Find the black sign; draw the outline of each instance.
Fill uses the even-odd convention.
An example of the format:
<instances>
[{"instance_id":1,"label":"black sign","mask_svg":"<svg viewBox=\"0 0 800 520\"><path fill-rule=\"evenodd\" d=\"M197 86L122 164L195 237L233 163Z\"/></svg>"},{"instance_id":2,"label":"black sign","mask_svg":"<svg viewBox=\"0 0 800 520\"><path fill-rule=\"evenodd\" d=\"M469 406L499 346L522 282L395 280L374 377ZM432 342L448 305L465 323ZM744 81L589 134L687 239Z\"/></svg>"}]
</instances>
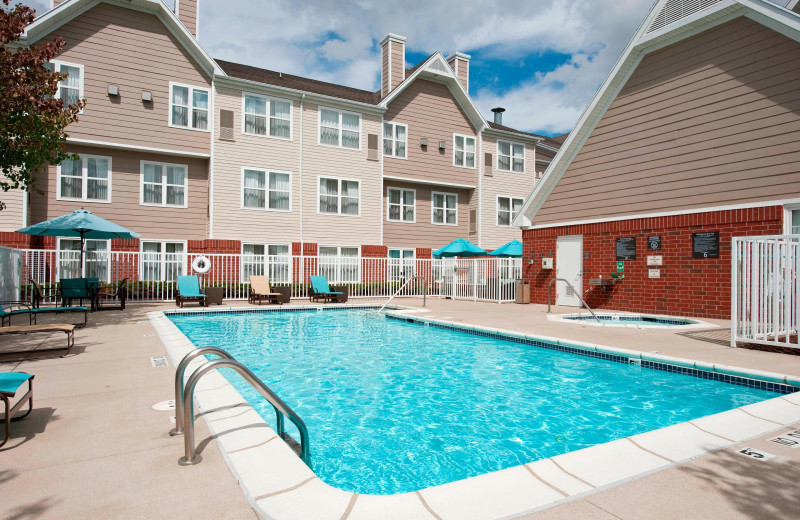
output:
<instances>
[{"instance_id":1,"label":"black sign","mask_svg":"<svg viewBox=\"0 0 800 520\"><path fill-rule=\"evenodd\" d=\"M635 237L624 237L616 239L616 260L619 261L636 260L636 241Z\"/></svg>"},{"instance_id":2,"label":"black sign","mask_svg":"<svg viewBox=\"0 0 800 520\"><path fill-rule=\"evenodd\" d=\"M661 236L649 236L647 240L648 240L648 250L661 250Z\"/></svg>"},{"instance_id":3,"label":"black sign","mask_svg":"<svg viewBox=\"0 0 800 520\"><path fill-rule=\"evenodd\" d=\"M692 233L692 244L693 258L719 258L719 232L703 232L701 233Z\"/></svg>"}]
</instances>

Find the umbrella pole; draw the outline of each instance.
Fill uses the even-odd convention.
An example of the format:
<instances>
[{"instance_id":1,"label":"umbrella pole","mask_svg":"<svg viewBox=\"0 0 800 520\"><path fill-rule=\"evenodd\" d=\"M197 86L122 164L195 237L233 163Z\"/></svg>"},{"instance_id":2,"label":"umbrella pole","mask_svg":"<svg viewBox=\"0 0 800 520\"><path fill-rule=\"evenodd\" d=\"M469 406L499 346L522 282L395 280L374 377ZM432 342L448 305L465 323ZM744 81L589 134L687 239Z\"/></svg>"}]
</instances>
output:
<instances>
[{"instance_id":1,"label":"umbrella pole","mask_svg":"<svg viewBox=\"0 0 800 520\"><path fill-rule=\"evenodd\" d=\"M80 256L80 264L81 278L85 278L85 256L84 252L85 248L85 236L84 232L81 232Z\"/></svg>"}]
</instances>

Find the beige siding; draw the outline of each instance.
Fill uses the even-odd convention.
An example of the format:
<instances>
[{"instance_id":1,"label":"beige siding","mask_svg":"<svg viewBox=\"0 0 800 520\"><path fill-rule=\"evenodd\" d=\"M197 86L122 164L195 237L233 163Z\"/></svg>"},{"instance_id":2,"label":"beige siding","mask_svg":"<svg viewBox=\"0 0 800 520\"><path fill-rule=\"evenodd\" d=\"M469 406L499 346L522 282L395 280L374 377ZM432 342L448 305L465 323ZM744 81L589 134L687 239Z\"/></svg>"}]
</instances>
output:
<instances>
[{"instance_id":1,"label":"beige siding","mask_svg":"<svg viewBox=\"0 0 800 520\"><path fill-rule=\"evenodd\" d=\"M476 154L476 168L472 169L453 166L454 142L453 133L475 137L477 151L477 136L468 119L453 97L446 85L423 80L416 80L407 88L390 104L384 116L385 120L408 125L408 159L384 158L384 174L423 181L432 181L477 186L477 164L480 159ZM439 148L439 141L446 141L446 150L442 153ZM425 148L420 145L420 138L427 138L429 145Z\"/></svg>"},{"instance_id":2,"label":"beige siding","mask_svg":"<svg viewBox=\"0 0 800 520\"><path fill-rule=\"evenodd\" d=\"M489 135L484 134L483 143L483 152L492 154L493 163L491 176L482 176L482 212L480 220L482 228L481 247L488 249L494 249L513 240L521 240L521 232L519 228L511 226L497 226L497 197L501 196L525 199L531 192L535 184L534 161L534 144L520 140L515 140L514 137ZM509 171L502 171L497 168L498 162L498 140L524 145L524 173L517 173Z\"/></svg>"},{"instance_id":3,"label":"beige siding","mask_svg":"<svg viewBox=\"0 0 800 520\"><path fill-rule=\"evenodd\" d=\"M384 206L384 244L389 247L420 248L430 248L437 249L458 238L467 238L469 227L469 201L472 190L456 189L421 184L401 183L387 180L382 199ZM416 189L415 223L391 222L387 219L388 188ZM457 193L458 204L457 209L457 226L432 224L432 192Z\"/></svg>"},{"instance_id":4,"label":"beige siding","mask_svg":"<svg viewBox=\"0 0 800 520\"><path fill-rule=\"evenodd\" d=\"M800 146L796 143L800 130L800 44L748 19L741 18L647 56L642 61L534 219L536 224L690 209L800 197Z\"/></svg>"},{"instance_id":5,"label":"beige siding","mask_svg":"<svg viewBox=\"0 0 800 520\"><path fill-rule=\"evenodd\" d=\"M5 204L5 208L0 211L0 232L4 232L15 231L25 226L25 217L24 210L25 208L24 199L26 192L19 190L11 190L7 192L0 192L0 200Z\"/></svg>"},{"instance_id":6,"label":"beige siding","mask_svg":"<svg viewBox=\"0 0 800 520\"><path fill-rule=\"evenodd\" d=\"M382 50L381 54L382 58L381 64L382 68L381 69L382 93L384 96L388 94L390 90L389 87L389 52L388 50L389 46L389 42L387 42L382 46Z\"/></svg>"},{"instance_id":7,"label":"beige siding","mask_svg":"<svg viewBox=\"0 0 800 520\"><path fill-rule=\"evenodd\" d=\"M193 36L197 36L197 21L198 15L197 10L198 6L197 4L198 0L176 0L176 7L178 14L180 20Z\"/></svg>"},{"instance_id":8,"label":"beige siding","mask_svg":"<svg viewBox=\"0 0 800 520\"><path fill-rule=\"evenodd\" d=\"M104 4L100 4L55 30L46 40L58 35L65 39L66 45L56 60L84 66L84 95L88 103L78 121L67 129L72 138L203 153L209 153L211 136L208 132L169 127L169 81L199 87L210 88L210 79L193 60L156 16L131 9ZM141 92L145 90L151 91L154 99L150 104L141 101ZM108 84L118 85L120 95L111 97L107 93Z\"/></svg>"},{"instance_id":9,"label":"beige siding","mask_svg":"<svg viewBox=\"0 0 800 520\"><path fill-rule=\"evenodd\" d=\"M304 106L303 125L304 136L303 145L303 235L306 242L335 245L380 244L380 227L382 194L380 170L380 162L367 160L367 134L381 135L381 116L361 113L361 150L332 147L319 144L319 116L318 105L306 102ZM318 180L320 176L360 180L360 217L318 214ZM326 105L327 108L339 109L339 107ZM346 111L357 112L353 108Z\"/></svg>"},{"instance_id":10,"label":"beige siding","mask_svg":"<svg viewBox=\"0 0 800 520\"><path fill-rule=\"evenodd\" d=\"M299 169L300 155L299 136L300 118L299 101L281 97L292 102L292 140L243 134L243 99L241 90L217 86L215 103L218 116L220 110L230 110L234 112L234 142L219 139L219 128L215 129L214 160L214 195L213 238L229 238L247 241L264 242L291 242L300 240L300 186ZM242 171L244 167L256 169L290 172L292 185L290 212L249 209L242 208Z\"/></svg>"},{"instance_id":11,"label":"beige siding","mask_svg":"<svg viewBox=\"0 0 800 520\"><path fill-rule=\"evenodd\" d=\"M111 157L111 180L112 186L111 203L57 200L57 167L49 167L47 173L37 179L37 187L45 192L42 196L32 192L30 205L31 223L37 223L83 208L141 234L144 238L205 239L208 208L208 160L137 152L113 150L79 146L66 146L66 152ZM141 177L140 163L148 161L188 165L188 177L187 208L146 206L140 205Z\"/></svg>"}]
</instances>

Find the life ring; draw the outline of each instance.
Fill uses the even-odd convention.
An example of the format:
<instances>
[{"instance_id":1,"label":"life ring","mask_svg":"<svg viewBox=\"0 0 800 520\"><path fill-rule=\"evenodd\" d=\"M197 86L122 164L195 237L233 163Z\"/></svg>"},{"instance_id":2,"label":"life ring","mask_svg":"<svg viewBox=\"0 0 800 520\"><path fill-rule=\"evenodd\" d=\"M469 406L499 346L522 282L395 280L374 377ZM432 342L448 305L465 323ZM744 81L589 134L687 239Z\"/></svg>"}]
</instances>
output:
<instances>
[{"instance_id":1,"label":"life ring","mask_svg":"<svg viewBox=\"0 0 800 520\"><path fill-rule=\"evenodd\" d=\"M204 274L211 269L211 262L206 256L202 255L195 258L191 264L193 271L200 274Z\"/></svg>"}]
</instances>

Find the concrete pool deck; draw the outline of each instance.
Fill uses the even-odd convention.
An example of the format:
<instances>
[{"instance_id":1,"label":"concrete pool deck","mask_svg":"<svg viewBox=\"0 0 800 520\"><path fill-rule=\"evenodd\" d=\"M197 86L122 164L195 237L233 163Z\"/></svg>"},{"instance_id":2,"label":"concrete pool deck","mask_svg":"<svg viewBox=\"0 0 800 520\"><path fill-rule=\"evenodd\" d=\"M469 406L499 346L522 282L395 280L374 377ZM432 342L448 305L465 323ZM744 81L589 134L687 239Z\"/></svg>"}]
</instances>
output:
<instances>
[{"instance_id":1,"label":"concrete pool deck","mask_svg":"<svg viewBox=\"0 0 800 520\"><path fill-rule=\"evenodd\" d=\"M203 447L203 463L188 468L176 465L183 452L183 438L168 436L171 412L152 410L152 404L172 398L174 367L153 367L150 358L167 354L146 317L148 311L176 308L166 305L132 305L126 310L91 313L88 327L76 333L76 347L67 358L13 355L2 354L22 347L60 348L64 338L16 338L0 343L0 370L34 372L34 413L12 426L11 441L0 450L0 518L258 518L216 446L225 439L211 439L204 421L197 421L196 441ZM783 518L800 509L800 499L794 491L800 472L800 451L768 441L774 433L735 445L752 447L777 455L766 462L739 455L734 446L613 487L591 490L567 502L523 518ZM727 348L727 328L686 332L595 327L549 321L542 306L481 303L428 299L426 317L570 339L764 371L800 376L800 356ZM435 510L421 511L423 517L455 517ZM398 305L421 306L422 301L402 299ZM503 507L486 511L504 517ZM356 517L351 507L340 518ZM575 313L574 308L559 308L555 312ZM245 302L232 302L228 306L247 307ZM725 321L705 320L718 325L727 325Z\"/></svg>"}]
</instances>

